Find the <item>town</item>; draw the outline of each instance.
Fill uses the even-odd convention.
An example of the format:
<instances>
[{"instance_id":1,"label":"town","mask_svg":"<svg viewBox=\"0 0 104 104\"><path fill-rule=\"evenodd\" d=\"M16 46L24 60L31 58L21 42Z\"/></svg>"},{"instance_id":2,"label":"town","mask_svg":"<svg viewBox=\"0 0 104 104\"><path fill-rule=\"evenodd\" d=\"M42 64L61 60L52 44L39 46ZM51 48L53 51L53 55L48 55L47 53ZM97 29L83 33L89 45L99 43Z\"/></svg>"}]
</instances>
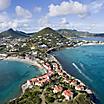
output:
<instances>
[{"instance_id":1,"label":"town","mask_svg":"<svg viewBox=\"0 0 104 104\"><path fill-rule=\"evenodd\" d=\"M30 96L24 94L28 93L27 94L33 91L35 96L35 92L34 92L35 90L37 94L40 99L37 100L40 100L36 102L40 102L35 104L43 104L48 103L48 104L52 103L57 104L61 104L63 101L66 104L69 102L74 102L70 104L75 104L75 102L80 102L78 103L82 104L79 99L81 99L85 100L82 98L86 97L86 100L82 102L86 102L87 101L88 103L91 102L90 96L94 96L94 93L83 83L79 80L73 77L63 70L62 67L54 57L50 55L50 58L48 58L48 62L46 62L42 60L39 61L42 66L41 68L47 69L45 74L38 77L34 78L31 79L26 81L26 83L22 85L22 90L23 94L18 98L10 102L9 104L13 104L18 102L18 103L22 101L22 103L25 103L28 99L28 97ZM25 96L29 96L26 98L25 100ZM34 100L30 101L31 102ZM79 100L79 101L75 101L78 100Z\"/></svg>"},{"instance_id":2,"label":"town","mask_svg":"<svg viewBox=\"0 0 104 104\"><path fill-rule=\"evenodd\" d=\"M16 99L10 101L9 104L23 104L27 102L28 102L28 104L67 104L67 103L74 104L78 103L81 104L94 104L94 102L93 101L95 96L93 91L92 91L83 83L81 81L70 75L64 70L56 58L49 53L55 51L65 48L75 47L88 44L103 44L103 42L93 41L83 41L66 38L61 36L60 34L49 28L45 28L36 34L29 37L22 38L18 38L12 39L11 37L3 38L1 39L0 50L0 59L3 60L15 60L25 62L31 64L32 66L36 66L41 70L45 70L45 72L43 75L30 79L29 79L21 86L22 92L21 96L16 98Z\"/></svg>"}]
</instances>

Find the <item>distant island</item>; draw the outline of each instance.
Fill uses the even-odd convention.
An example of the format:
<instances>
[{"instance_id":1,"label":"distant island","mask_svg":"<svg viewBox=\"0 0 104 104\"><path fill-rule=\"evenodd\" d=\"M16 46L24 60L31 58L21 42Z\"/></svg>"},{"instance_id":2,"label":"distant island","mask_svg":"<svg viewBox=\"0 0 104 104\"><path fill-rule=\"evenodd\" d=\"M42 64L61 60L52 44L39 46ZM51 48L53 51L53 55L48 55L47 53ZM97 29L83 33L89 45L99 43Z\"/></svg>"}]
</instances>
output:
<instances>
[{"instance_id":1,"label":"distant island","mask_svg":"<svg viewBox=\"0 0 104 104\"><path fill-rule=\"evenodd\" d=\"M46 71L47 72L43 75L35 78L29 79L21 86L22 90L22 93L20 97L15 98L15 99L8 102L8 104L95 104L96 102L94 98L95 98L94 92L90 90L87 86L78 79L70 75L66 72L63 69L61 65L56 58L49 54L50 52L63 49L63 48L80 46L81 45L100 44L104 44L104 42L99 41L88 41L74 40L70 38L73 37L73 33L75 38L76 37L82 37L83 31L82 33L75 30L60 30L56 31L48 27L46 28L41 30L41 31L34 33L27 34L23 32L17 31L12 30L14 29L10 29L4 32L0 33L0 58L1 60L8 59L13 59L15 60L16 58L24 61L28 59L32 62L36 61L38 63L38 67L40 67ZM102 36L104 35L92 34L90 35L90 33L84 33L89 35L83 35L86 36Z\"/></svg>"}]
</instances>

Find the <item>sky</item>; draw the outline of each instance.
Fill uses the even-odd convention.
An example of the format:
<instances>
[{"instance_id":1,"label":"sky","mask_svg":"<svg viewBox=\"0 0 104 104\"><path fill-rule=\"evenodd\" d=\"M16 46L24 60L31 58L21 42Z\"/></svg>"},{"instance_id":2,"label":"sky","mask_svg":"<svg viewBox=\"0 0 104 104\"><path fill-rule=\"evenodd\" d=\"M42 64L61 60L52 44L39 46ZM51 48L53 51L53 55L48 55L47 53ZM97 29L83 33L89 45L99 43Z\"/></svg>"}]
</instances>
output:
<instances>
[{"instance_id":1,"label":"sky","mask_svg":"<svg viewBox=\"0 0 104 104\"><path fill-rule=\"evenodd\" d=\"M54 29L75 29L81 31L87 31L95 33L104 33L104 0L0 0L0 32L4 31L10 28L12 28L15 30L17 30L27 32L33 32L41 30L41 29L46 27L50 27Z\"/></svg>"}]
</instances>

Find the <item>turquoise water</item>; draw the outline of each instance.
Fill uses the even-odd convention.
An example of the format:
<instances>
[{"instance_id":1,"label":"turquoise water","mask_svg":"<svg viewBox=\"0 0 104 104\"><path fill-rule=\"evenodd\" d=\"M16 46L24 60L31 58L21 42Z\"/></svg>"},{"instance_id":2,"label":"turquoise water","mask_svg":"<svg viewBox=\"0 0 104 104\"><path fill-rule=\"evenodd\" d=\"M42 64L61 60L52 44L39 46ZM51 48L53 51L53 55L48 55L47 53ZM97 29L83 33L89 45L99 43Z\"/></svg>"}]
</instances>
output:
<instances>
[{"instance_id":1,"label":"turquoise water","mask_svg":"<svg viewBox=\"0 0 104 104\"><path fill-rule=\"evenodd\" d=\"M35 76L42 75L40 74L44 73L44 71L40 71L37 67L33 66L32 66L28 64L23 63L14 61L0 61L0 104L4 104L4 103L12 98L14 98L20 94L21 90L20 88L21 84L25 82L26 80L31 78Z\"/></svg>"},{"instance_id":2,"label":"turquoise water","mask_svg":"<svg viewBox=\"0 0 104 104\"><path fill-rule=\"evenodd\" d=\"M83 37L81 38L74 38L77 40L81 40L94 41L104 41L104 37Z\"/></svg>"},{"instance_id":3,"label":"turquoise water","mask_svg":"<svg viewBox=\"0 0 104 104\"><path fill-rule=\"evenodd\" d=\"M98 98L99 96L100 101L104 104L104 45L97 45L93 46L84 46L73 48L68 48L57 52L51 53L55 55L62 65L65 70L72 75L80 79L81 80L92 89L95 93Z\"/></svg>"}]
</instances>

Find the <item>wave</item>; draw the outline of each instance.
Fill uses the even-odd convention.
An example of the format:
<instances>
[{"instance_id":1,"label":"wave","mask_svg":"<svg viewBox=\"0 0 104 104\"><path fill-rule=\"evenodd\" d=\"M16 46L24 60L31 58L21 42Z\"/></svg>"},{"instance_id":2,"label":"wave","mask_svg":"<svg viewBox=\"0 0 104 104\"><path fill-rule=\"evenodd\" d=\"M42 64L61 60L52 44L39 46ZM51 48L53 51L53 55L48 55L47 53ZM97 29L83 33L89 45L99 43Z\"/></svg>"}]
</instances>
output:
<instances>
[{"instance_id":1,"label":"wave","mask_svg":"<svg viewBox=\"0 0 104 104\"><path fill-rule=\"evenodd\" d=\"M78 66L74 63L71 64L74 66L81 74L82 72Z\"/></svg>"},{"instance_id":2,"label":"wave","mask_svg":"<svg viewBox=\"0 0 104 104\"><path fill-rule=\"evenodd\" d=\"M93 81L93 80L83 73L79 67L74 63L71 64L79 71L80 75L81 74L88 80L91 82ZM84 68L82 64L81 66Z\"/></svg>"},{"instance_id":3,"label":"wave","mask_svg":"<svg viewBox=\"0 0 104 104\"><path fill-rule=\"evenodd\" d=\"M83 70L85 70L85 68L83 64L81 62L80 65Z\"/></svg>"}]
</instances>

